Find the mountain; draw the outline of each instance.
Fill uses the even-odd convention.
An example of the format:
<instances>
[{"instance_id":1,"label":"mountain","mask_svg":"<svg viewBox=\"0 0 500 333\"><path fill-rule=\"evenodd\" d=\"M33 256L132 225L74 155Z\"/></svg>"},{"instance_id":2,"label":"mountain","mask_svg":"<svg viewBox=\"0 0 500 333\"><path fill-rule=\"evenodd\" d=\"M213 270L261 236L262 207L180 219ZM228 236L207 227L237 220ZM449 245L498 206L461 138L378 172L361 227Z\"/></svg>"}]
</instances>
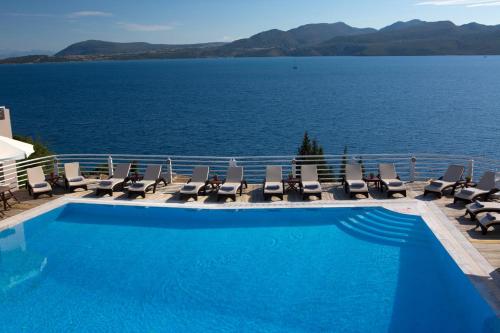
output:
<instances>
[{"instance_id":1,"label":"mountain","mask_svg":"<svg viewBox=\"0 0 500 333\"><path fill-rule=\"evenodd\" d=\"M223 46L222 49L228 51L233 50L232 55L238 55L238 50L245 52L252 50L275 49L287 50L305 47L317 44L338 36L351 36L376 32L376 30L371 28L361 29L352 27L342 22L329 24L324 23L304 25L287 31L275 29L259 33L248 38L238 40Z\"/></svg>"},{"instance_id":2,"label":"mountain","mask_svg":"<svg viewBox=\"0 0 500 333\"><path fill-rule=\"evenodd\" d=\"M419 55L500 55L500 25L492 26L471 23L459 26L449 21L427 22L418 19L405 22L397 22L379 30L368 28L354 28L342 22L332 23L307 24L287 31L273 29L256 34L248 38L240 39L230 43L209 43L176 45L140 43L121 43L91 40L70 45L53 56L37 55L0 60L0 63L20 63L111 60L186 58L230 57L307 56L396 56Z\"/></svg>"},{"instance_id":3,"label":"mountain","mask_svg":"<svg viewBox=\"0 0 500 333\"><path fill-rule=\"evenodd\" d=\"M94 40L85 41L73 44L54 55L60 57L69 56L94 55L106 55L129 54L138 54L150 52L154 52L169 51L177 49L202 48L217 47L225 44L223 43L212 43L190 44L180 45L158 44L153 44L142 42L123 43Z\"/></svg>"},{"instance_id":4,"label":"mountain","mask_svg":"<svg viewBox=\"0 0 500 333\"><path fill-rule=\"evenodd\" d=\"M500 26L486 26L475 23L458 26L449 21L433 22L411 21L406 23L400 22L382 29L376 33L347 37L337 37L313 47L312 52L324 55L361 55L368 56L397 55L463 55L486 54L500 54Z\"/></svg>"}]
</instances>

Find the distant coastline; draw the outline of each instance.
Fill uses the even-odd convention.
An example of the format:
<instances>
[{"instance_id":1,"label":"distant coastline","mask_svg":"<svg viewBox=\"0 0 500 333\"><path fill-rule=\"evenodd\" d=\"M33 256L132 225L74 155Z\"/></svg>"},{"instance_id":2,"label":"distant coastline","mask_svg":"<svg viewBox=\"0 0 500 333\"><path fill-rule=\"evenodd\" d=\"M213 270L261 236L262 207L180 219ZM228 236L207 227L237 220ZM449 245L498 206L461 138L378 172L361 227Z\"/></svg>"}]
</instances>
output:
<instances>
[{"instance_id":1,"label":"distant coastline","mask_svg":"<svg viewBox=\"0 0 500 333\"><path fill-rule=\"evenodd\" d=\"M229 43L210 43L175 45L140 43L121 43L93 40L85 41L73 44L53 55L33 55L0 59L0 64L16 64L116 60L173 59L238 57L317 56L425 56L448 55L500 55L500 25L490 26L473 23L458 26L449 21L429 22L413 20L406 22L398 22L381 29L351 27L343 22L331 23L310 24L286 31L274 29Z\"/></svg>"}]
</instances>

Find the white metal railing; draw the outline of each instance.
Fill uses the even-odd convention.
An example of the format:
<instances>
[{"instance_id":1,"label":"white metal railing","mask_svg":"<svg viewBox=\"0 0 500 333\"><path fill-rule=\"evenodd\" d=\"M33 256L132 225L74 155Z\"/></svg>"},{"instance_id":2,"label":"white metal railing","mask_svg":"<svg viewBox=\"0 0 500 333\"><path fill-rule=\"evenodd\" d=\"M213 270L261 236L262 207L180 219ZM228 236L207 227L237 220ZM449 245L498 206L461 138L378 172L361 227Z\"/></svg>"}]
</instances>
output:
<instances>
[{"instance_id":1,"label":"white metal railing","mask_svg":"<svg viewBox=\"0 0 500 333\"><path fill-rule=\"evenodd\" d=\"M144 171L147 164L162 164L163 172L167 179L172 179L172 174L189 176L194 166L201 165L209 165L211 175L217 175L223 178L230 164L235 164L244 167L245 179L250 183L261 183L265 176L265 169L267 165L282 165L284 178L289 174L300 175L300 170L297 166L303 163L318 165L321 182L335 182L341 180L344 174L344 164L349 163L362 163L366 177L370 174L377 175L379 163L394 163L397 171L402 180L409 181L418 181L441 177L449 164L460 164L467 168L465 175L477 180L484 171L491 170L500 171L500 160L460 155L421 154L359 154L312 156L237 156L230 157L196 156L147 155L107 154L61 154L4 165L0 164L0 182L7 183L12 183L16 181L21 186L25 184L27 179L26 169L37 166L42 166L46 174L54 173L63 174L64 163L73 162L79 162L82 172L90 176L108 175L116 163L133 163L132 171L140 173Z\"/></svg>"}]
</instances>

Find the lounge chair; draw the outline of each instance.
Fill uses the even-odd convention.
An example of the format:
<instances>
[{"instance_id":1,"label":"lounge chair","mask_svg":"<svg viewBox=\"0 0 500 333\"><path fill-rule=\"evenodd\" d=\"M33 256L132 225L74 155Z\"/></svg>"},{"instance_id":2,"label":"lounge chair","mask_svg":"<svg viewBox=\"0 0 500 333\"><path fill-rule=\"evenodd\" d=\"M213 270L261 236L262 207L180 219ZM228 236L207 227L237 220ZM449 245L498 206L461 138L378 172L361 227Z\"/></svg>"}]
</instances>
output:
<instances>
[{"instance_id":1,"label":"lounge chair","mask_svg":"<svg viewBox=\"0 0 500 333\"><path fill-rule=\"evenodd\" d=\"M487 234L489 228L496 225L500 225L500 213L487 213L487 214L478 220L476 228L480 227L482 231L482 234L485 235Z\"/></svg>"},{"instance_id":2,"label":"lounge chair","mask_svg":"<svg viewBox=\"0 0 500 333\"><path fill-rule=\"evenodd\" d=\"M229 197L236 201L236 195L239 189L241 197L243 186L243 167L239 167L229 167L227 172L227 176L224 182L219 189L217 193L217 200L218 202L221 198L225 198Z\"/></svg>"},{"instance_id":3,"label":"lounge chair","mask_svg":"<svg viewBox=\"0 0 500 333\"><path fill-rule=\"evenodd\" d=\"M113 195L113 191L117 188L121 186L122 188L128 177L131 167L131 163L125 163L121 164L117 164L114 174L107 180L98 181L98 185L96 189L96 196L107 194L111 196Z\"/></svg>"},{"instance_id":4,"label":"lounge chair","mask_svg":"<svg viewBox=\"0 0 500 333\"><path fill-rule=\"evenodd\" d=\"M466 211L465 215L469 215L471 219L471 220L475 221L477 217L478 214L483 213L500 213L500 202L475 201L467 205L466 206Z\"/></svg>"},{"instance_id":5,"label":"lounge chair","mask_svg":"<svg viewBox=\"0 0 500 333\"><path fill-rule=\"evenodd\" d=\"M393 195L397 193L401 194L406 197L407 190L405 185L399 178L396 172L395 165L391 163L380 163L379 166L379 176L381 183L382 189L386 188L385 189L388 197L392 197Z\"/></svg>"},{"instance_id":6,"label":"lounge chair","mask_svg":"<svg viewBox=\"0 0 500 333\"><path fill-rule=\"evenodd\" d=\"M199 193L203 190L206 195L206 188L209 175L209 166L196 166L193 170L191 179L181 188L180 193L180 199L186 198L185 199L193 198L197 201Z\"/></svg>"},{"instance_id":7,"label":"lounge chair","mask_svg":"<svg viewBox=\"0 0 500 333\"><path fill-rule=\"evenodd\" d=\"M79 165L79 162L75 162L71 163L64 163L64 176L65 186L68 191L71 192L75 189L80 188L87 190L88 181L82 176Z\"/></svg>"},{"instance_id":8,"label":"lounge chair","mask_svg":"<svg viewBox=\"0 0 500 333\"><path fill-rule=\"evenodd\" d=\"M452 190L452 194L454 194L456 188L463 175L465 169L464 166L458 165L450 165L445 173L443 177L438 180L431 181L429 185L424 188L424 198L427 194L431 193L435 194L440 198L445 190L451 188Z\"/></svg>"},{"instance_id":9,"label":"lounge chair","mask_svg":"<svg viewBox=\"0 0 500 333\"><path fill-rule=\"evenodd\" d=\"M369 191L367 183L363 179L362 170L362 166L358 162L354 164L347 164L345 169L344 188L346 193L349 194L350 198L354 198L357 194L361 194L369 198Z\"/></svg>"},{"instance_id":10,"label":"lounge chair","mask_svg":"<svg viewBox=\"0 0 500 333\"><path fill-rule=\"evenodd\" d=\"M496 187L496 177L500 178L500 174L492 171L488 171L484 173L476 187L465 188L456 193L454 197L454 203L461 201L468 203L475 201L477 199L481 198L485 200L488 199L489 195L493 194L499 190Z\"/></svg>"},{"instance_id":11,"label":"lounge chair","mask_svg":"<svg viewBox=\"0 0 500 333\"><path fill-rule=\"evenodd\" d=\"M312 196L317 196L321 201L322 189L320 182L319 184L319 179L316 165L303 165L301 166L300 189L304 200Z\"/></svg>"},{"instance_id":12,"label":"lounge chair","mask_svg":"<svg viewBox=\"0 0 500 333\"><path fill-rule=\"evenodd\" d=\"M46 194L52 197L52 188L50 184L45 180L44 172L41 166L30 168L27 169L27 176L28 180L27 185L29 194L33 196L34 199L38 198L41 194Z\"/></svg>"},{"instance_id":13,"label":"lounge chair","mask_svg":"<svg viewBox=\"0 0 500 333\"><path fill-rule=\"evenodd\" d=\"M144 175L143 179L134 183L130 184L128 188L128 197L131 197L133 194L142 196L144 199L146 195L146 192L152 188L154 193L156 192L156 188L161 179L161 172L162 166L159 164L152 164L147 166Z\"/></svg>"},{"instance_id":14,"label":"lounge chair","mask_svg":"<svg viewBox=\"0 0 500 333\"><path fill-rule=\"evenodd\" d=\"M282 180L282 166L266 166L266 177L263 186L263 190L264 200L269 200L274 196L278 197L283 201L284 188Z\"/></svg>"}]
</instances>

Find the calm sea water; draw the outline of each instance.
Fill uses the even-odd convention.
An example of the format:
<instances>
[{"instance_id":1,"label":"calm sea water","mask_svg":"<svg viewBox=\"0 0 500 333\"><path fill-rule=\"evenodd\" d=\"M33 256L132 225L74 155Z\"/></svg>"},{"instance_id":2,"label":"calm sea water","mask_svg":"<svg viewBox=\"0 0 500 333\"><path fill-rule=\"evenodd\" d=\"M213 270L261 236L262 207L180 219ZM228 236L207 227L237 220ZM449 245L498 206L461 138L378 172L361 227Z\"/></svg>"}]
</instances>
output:
<instances>
[{"instance_id":1,"label":"calm sea water","mask_svg":"<svg viewBox=\"0 0 500 333\"><path fill-rule=\"evenodd\" d=\"M353 153L414 152L463 153L499 157L500 121L500 57L322 57L313 58L211 59L81 63L0 66L0 104L12 108L14 132L41 138L57 153L94 152L217 155L290 154L295 152L305 130L319 140L327 153L340 154L346 144Z\"/></svg>"}]
</instances>

